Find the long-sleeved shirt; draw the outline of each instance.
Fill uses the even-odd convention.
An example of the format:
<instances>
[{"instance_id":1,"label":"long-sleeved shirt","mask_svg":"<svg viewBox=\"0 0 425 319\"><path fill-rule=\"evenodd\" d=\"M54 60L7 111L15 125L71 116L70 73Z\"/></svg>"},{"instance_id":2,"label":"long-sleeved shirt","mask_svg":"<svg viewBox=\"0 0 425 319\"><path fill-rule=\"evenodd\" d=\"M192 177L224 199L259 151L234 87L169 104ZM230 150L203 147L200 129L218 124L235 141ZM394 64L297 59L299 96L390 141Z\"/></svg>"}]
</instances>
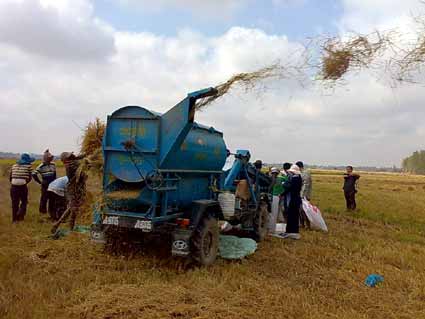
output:
<instances>
[{"instance_id":1,"label":"long-sleeved shirt","mask_svg":"<svg viewBox=\"0 0 425 319\"><path fill-rule=\"evenodd\" d=\"M285 197L287 207L289 207L289 205L296 206L302 205L301 204L301 199L302 179L301 175L290 173L288 175L288 179L284 182L283 186L286 190Z\"/></svg>"},{"instance_id":2,"label":"long-sleeved shirt","mask_svg":"<svg viewBox=\"0 0 425 319\"><path fill-rule=\"evenodd\" d=\"M274 184L272 188L272 195L274 196L278 196L282 195L285 191L284 183L288 180L288 176L286 175L280 175L278 176L277 176Z\"/></svg>"},{"instance_id":3,"label":"long-sleeved shirt","mask_svg":"<svg viewBox=\"0 0 425 319\"><path fill-rule=\"evenodd\" d=\"M11 169L9 179L12 185L19 186L28 184L31 180L31 170L32 172L31 164L14 164Z\"/></svg>"},{"instance_id":4,"label":"long-sleeved shirt","mask_svg":"<svg viewBox=\"0 0 425 319\"><path fill-rule=\"evenodd\" d=\"M356 183L357 181L360 177L360 175L356 174L349 174L351 175L345 174L344 177L344 181L343 190L346 192L352 192L356 191Z\"/></svg>"},{"instance_id":5,"label":"long-sleeved shirt","mask_svg":"<svg viewBox=\"0 0 425 319\"><path fill-rule=\"evenodd\" d=\"M302 182L301 197L304 198L311 199L312 191L312 179L310 171L306 170L303 170L302 174L301 172Z\"/></svg>"},{"instance_id":6,"label":"long-sleeved shirt","mask_svg":"<svg viewBox=\"0 0 425 319\"><path fill-rule=\"evenodd\" d=\"M35 181L41 184L47 185L51 182L56 179L56 168L55 163L51 162L52 163L43 163L38 166L37 167L33 172L32 175ZM41 180L39 179L39 175L41 176Z\"/></svg>"},{"instance_id":7,"label":"long-sleeved shirt","mask_svg":"<svg viewBox=\"0 0 425 319\"><path fill-rule=\"evenodd\" d=\"M58 178L57 179L50 183L48 187L48 191L54 192L56 195L64 197L65 195L66 189L68 181L69 181L67 176L62 177Z\"/></svg>"}]
</instances>

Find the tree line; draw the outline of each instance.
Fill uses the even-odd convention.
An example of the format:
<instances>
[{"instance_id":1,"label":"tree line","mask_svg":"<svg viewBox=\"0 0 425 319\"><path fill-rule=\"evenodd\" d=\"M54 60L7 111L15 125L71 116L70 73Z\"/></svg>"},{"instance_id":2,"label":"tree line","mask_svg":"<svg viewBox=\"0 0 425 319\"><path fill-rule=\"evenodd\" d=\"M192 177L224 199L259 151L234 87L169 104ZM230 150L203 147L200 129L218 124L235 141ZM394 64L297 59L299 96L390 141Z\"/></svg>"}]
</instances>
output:
<instances>
[{"instance_id":1,"label":"tree line","mask_svg":"<svg viewBox=\"0 0 425 319\"><path fill-rule=\"evenodd\" d=\"M416 151L410 156L402 160L402 167L405 172L406 172L425 175L425 150L420 150L422 151Z\"/></svg>"}]
</instances>

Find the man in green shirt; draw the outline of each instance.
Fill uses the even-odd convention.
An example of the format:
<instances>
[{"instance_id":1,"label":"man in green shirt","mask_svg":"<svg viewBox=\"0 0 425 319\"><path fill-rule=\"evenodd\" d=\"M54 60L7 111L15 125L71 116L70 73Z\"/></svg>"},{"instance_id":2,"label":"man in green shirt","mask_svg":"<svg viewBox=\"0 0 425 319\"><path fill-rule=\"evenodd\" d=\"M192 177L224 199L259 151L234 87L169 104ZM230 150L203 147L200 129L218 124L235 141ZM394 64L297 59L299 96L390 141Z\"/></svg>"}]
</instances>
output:
<instances>
[{"instance_id":1,"label":"man in green shirt","mask_svg":"<svg viewBox=\"0 0 425 319\"><path fill-rule=\"evenodd\" d=\"M281 196L285 193L285 189L283 185L287 179L287 175L281 175L278 168L273 167L271 170L272 180L271 186L272 200L271 216L270 217L268 229L269 229L269 233L274 233L276 228L276 224L279 214L280 210Z\"/></svg>"}]
</instances>

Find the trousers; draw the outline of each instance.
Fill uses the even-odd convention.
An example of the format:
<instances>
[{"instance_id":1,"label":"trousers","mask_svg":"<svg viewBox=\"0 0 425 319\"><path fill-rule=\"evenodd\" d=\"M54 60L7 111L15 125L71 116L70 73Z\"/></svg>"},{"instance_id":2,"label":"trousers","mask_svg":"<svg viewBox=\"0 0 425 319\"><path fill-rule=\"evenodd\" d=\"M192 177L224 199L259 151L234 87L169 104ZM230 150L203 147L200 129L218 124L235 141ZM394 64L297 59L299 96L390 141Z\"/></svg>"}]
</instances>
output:
<instances>
[{"instance_id":1,"label":"trousers","mask_svg":"<svg viewBox=\"0 0 425 319\"><path fill-rule=\"evenodd\" d=\"M272 200L271 214L270 217L268 228L269 232L274 233L276 228L276 224L279 214L280 200L279 196L273 195Z\"/></svg>"},{"instance_id":2,"label":"trousers","mask_svg":"<svg viewBox=\"0 0 425 319\"><path fill-rule=\"evenodd\" d=\"M59 219L65 211L67 206L67 202L65 196L60 196L53 192L49 192L49 213L52 220L59 220Z\"/></svg>"},{"instance_id":3,"label":"trousers","mask_svg":"<svg viewBox=\"0 0 425 319\"><path fill-rule=\"evenodd\" d=\"M41 184L41 193L39 207L39 212L43 214L47 213L48 211L48 209L50 214L50 205L52 204L50 198L50 192L48 192L48 184ZM49 205L49 209L48 208Z\"/></svg>"},{"instance_id":4,"label":"trousers","mask_svg":"<svg viewBox=\"0 0 425 319\"><path fill-rule=\"evenodd\" d=\"M287 220L286 233L299 233L300 210L301 204L301 199L295 198L297 199L291 199L289 202L287 210Z\"/></svg>"},{"instance_id":5,"label":"trousers","mask_svg":"<svg viewBox=\"0 0 425 319\"><path fill-rule=\"evenodd\" d=\"M26 214L26 213L28 201L28 189L27 185L12 185L10 191L11 200L12 204L12 222L23 221Z\"/></svg>"},{"instance_id":6,"label":"trousers","mask_svg":"<svg viewBox=\"0 0 425 319\"><path fill-rule=\"evenodd\" d=\"M356 195L356 191L344 191L344 192L346 203L347 210L355 210L356 208L356 201L355 197Z\"/></svg>"}]
</instances>

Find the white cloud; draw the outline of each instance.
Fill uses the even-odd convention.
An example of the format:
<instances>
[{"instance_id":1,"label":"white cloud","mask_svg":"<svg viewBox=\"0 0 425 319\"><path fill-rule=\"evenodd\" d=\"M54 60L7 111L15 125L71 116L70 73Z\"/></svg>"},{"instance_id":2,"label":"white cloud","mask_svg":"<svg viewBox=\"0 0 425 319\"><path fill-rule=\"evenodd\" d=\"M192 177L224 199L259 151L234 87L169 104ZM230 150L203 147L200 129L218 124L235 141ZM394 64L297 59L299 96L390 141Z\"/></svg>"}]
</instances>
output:
<instances>
[{"instance_id":1,"label":"white cloud","mask_svg":"<svg viewBox=\"0 0 425 319\"><path fill-rule=\"evenodd\" d=\"M43 57L58 59L79 60L77 61L88 60L92 61L106 58L112 54L114 50L113 36L108 32L104 26L93 17L93 9L90 3L84 0L69 1L61 0L54 1L50 0L32 1L2 0L0 4L0 42L14 46L28 53L33 53Z\"/></svg>"},{"instance_id":2,"label":"white cloud","mask_svg":"<svg viewBox=\"0 0 425 319\"><path fill-rule=\"evenodd\" d=\"M342 0L344 14L339 23L344 31L353 31L362 33L369 32L376 30L389 29L400 26L407 22L409 18L423 14L425 11L425 4L418 0L372 0Z\"/></svg>"}]
</instances>

